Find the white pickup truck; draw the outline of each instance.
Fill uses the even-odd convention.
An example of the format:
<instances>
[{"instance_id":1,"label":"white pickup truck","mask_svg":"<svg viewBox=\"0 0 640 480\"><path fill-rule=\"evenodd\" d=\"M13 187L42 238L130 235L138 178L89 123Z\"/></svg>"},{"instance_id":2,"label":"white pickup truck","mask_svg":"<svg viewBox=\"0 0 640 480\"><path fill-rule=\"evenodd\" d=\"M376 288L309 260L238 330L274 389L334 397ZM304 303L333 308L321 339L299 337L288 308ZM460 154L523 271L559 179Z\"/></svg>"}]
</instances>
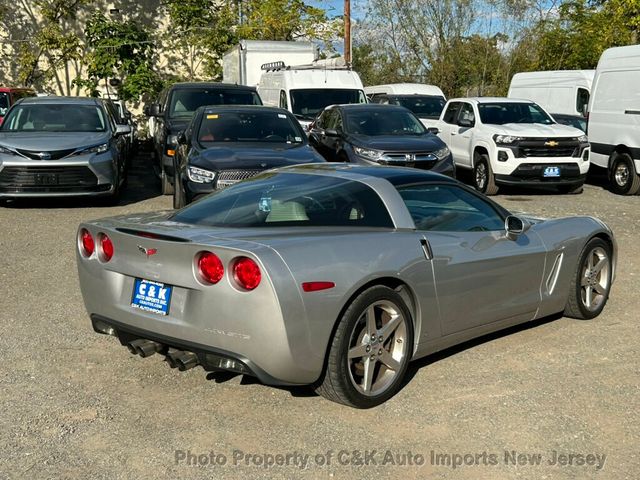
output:
<instances>
[{"instance_id":1,"label":"white pickup truck","mask_svg":"<svg viewBox=\"0 0 640 480\"><path fill-rule=\"evenodd\" d=\"M538 105L530 101L505 98L480 97L476 98L459 98L448 100L438 122L438 136L450 147L456 167L473 170L473 181L477 190L489 195L496 194L500 185L540 186L553 186L566 193L580 193L589 168L590 147L587 138L581 130L557 123Z\"/></svg>"}]
</instances>

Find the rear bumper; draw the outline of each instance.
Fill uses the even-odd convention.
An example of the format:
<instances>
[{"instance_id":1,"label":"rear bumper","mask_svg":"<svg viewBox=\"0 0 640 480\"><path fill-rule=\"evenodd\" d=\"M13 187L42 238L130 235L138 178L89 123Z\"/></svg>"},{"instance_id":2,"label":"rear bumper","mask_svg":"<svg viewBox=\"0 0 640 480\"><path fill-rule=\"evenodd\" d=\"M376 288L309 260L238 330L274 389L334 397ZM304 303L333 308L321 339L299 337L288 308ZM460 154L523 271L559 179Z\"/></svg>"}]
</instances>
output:
<instances>
[{"instance_id":1,"label":"rear bumper","mask_svg":"<svg viewBox=\"0 0 640 480\"><path fill-rule=\"evenodd\" d=\"M165 348L164 353L170 348L196 353L200 365L207 371L228 371L240 374L247 374L255 377L263 383L271 385L295 385L275 378L263 370L248 358L222 349L164 335L131 326L96 314L91 314L92 327L97 333L115 336L120 342L124 346L133 341L139 339L151 340L161 344Z\"/></svg>"}]
</instances>

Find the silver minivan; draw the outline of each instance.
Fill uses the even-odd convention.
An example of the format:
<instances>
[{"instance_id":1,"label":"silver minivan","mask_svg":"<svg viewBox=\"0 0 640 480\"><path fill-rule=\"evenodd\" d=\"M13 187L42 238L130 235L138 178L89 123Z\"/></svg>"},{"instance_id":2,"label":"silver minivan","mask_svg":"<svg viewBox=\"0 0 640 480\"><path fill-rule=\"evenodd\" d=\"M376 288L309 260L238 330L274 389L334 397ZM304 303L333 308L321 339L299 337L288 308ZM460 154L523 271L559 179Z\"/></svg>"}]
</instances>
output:
<instances>
[{"instance_id":1,"label":"silver minivan","mask_svg":"<svg viewBox=\"0 0 640 480\"><path fill-rule=\"evenodd\" d=\"M0 199L26 197L101 196L116 200L126 179L125 136L130 133L130 126L118 126L101 99L76 97L35 97L21 100L9 110L0 129Z\"/></svg>"}]
</instances>

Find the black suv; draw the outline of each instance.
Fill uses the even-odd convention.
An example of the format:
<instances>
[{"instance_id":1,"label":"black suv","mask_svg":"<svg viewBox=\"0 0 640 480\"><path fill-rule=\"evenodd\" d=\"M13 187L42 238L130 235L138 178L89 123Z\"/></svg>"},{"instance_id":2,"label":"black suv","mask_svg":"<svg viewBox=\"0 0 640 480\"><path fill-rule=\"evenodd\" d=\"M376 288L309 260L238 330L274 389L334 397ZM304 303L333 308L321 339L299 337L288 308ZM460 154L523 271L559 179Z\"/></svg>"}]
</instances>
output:
<instances>
[{"instance_id":1,"label":"black suv","mask_svg":"<svg viewBox=\"0 0 640 480\"><path fill-rule=\"evenodd\" d=\"M146 113L152 118L150 125L150 133L153 137L154 151L154 167L161 180L163 194L168 195L173 193L175 165L174 160L178 133L186 129L194 113L199 107L209 105L263 105L255 88L246 86L229 84L200 82L191 82L187 83L176 83L161 92L157 103L151 104Z\"/></svg>"}]
</instances>

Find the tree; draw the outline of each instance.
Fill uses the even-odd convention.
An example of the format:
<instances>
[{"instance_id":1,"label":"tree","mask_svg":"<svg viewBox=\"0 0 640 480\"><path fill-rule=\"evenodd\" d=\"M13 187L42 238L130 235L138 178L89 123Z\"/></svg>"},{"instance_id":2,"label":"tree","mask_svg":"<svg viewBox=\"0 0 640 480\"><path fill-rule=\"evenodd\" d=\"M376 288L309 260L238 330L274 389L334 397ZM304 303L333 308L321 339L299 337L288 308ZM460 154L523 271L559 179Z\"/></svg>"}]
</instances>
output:
<instances>
[{"instance_id":1,"label":"tree","mask_svg":"<svg viewBox=\"0 0 640 480\"><path fill-rule=\"evenodd\" d=\"M29 86L43 87L50 81L54 81L59 92L69 95L73 93L73 76L71 65L78 65L81 55L81 42L77 30L73 28L78 11L90 0L1 0L0 9L5 12L0 17L0 27L9 34L15 58L11 75L17 83Z\"/></svg>"},{"instance_id":2,"label":"tree","mask_svg":"<svg viewBox=\"0 0 640 480\"><path fill-rule=\"evenodd\" d=\"M102 13L95 13L87 23L85 31L86 43L89 51L86 58L87 68L85 77L76 79L76 83L88 88L96 95L100 81L104 82L105 89L109 93L110 85L110 79L117 79L116 88L118 97L127 100L133 99L138 100L145 94L153 95L161 88L161 82L153 67L154 63L155 43L148 29L134 20L119 21L107 19Z\"/></svg>"},{"instance_id":3,"label":"tree","mask_svg":"<svg viewBox=\"0 0 640 480\"><path fill-rule=\"evenodd\" d=\"M208 79L219 79L221 75L220 61L223 54L238 40L235 33L236 23L236 16L232 8L216 0L168 0L165 5L172 27L162 38L170 53L168 62L173 66L183 67L187 80Z\"/></svg>"}]
</instances>

